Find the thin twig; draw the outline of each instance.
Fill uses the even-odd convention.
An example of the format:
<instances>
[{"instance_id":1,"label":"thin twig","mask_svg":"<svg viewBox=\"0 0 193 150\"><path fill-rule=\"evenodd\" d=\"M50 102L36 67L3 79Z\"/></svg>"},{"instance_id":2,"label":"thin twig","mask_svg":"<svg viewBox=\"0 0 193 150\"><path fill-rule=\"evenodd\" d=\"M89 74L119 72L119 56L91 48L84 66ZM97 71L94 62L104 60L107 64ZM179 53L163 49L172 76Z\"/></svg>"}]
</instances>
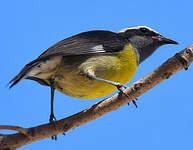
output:
<instances>
[{"instance_id":1,"label":"thin twig","mask_svg":"<svg viewBox=\"0 0 193 150\"><path fill-rule=\"evenodd\" d=\"M17 126L5 125L0 125L0 130L12 130L17 131L27 136L28 134L28 132L26 128L21 127Z\"/></svg>"}]
</instances>

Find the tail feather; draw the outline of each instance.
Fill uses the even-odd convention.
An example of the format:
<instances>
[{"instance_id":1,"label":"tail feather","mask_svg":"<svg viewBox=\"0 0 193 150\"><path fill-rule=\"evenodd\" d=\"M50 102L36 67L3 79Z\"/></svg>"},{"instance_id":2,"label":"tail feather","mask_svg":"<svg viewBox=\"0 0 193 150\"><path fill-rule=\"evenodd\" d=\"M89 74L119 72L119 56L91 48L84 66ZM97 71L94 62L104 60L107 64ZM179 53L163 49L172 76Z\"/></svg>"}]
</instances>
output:
<instances>
[{"instance_id":1,"label":"tail feather","mask_svg":"<svg viewBox=\"0 0 193 150\"><path fill-rule=\"evenodd\" d=\"M28 67L25 66L18 75L17 75L10 81L9 82L10 86L8 87L11 88L17 84L18 82L22 80L27 73L28 71Z\"/></svg>"},{"instance_id":2,"label":"tail feather","mask_svg":"<svg viewBox=\"0 0 193 150\"><path fill-rule=\"evenodd\" d=\"M9 87L10 89L19 82L22 78L23 77L19 77L18 76L14 77L11 81L9 81L10 86Z\"/></svg>"},{"instance_id":3,"label":"tail feather","mask_svg":"<svg viewBox=\"0 0 193 150\"><path fill-rule=\"evenodd\" d=\"M12 88L14 86L20 81L25 78L27 74L38 62L36 61L32 61L32 62L28 64L21 70L19 74L15 76L12 80L10 80L8 84L10 85L9 88Z\"/></svg>"},{"instance_id":4,"label":"tail feather","mask_svg":"<svg viewBox=\"0 0 193 150\"><path fill-rule=\"evenodd\" d=\"M29 79L34 80L40 83L41 84L45 85L49 85L49 84L45 82L47 81L41 81L43 80L34 77L30 77L28 76L29 70L30 72L32 68L43 61L47 60L51 57L57 56L58 54L53 55L55 54L47 56L41 58L39 57L28 64L22 69L18 75L16 75L11 81L10 80L8 84L10 85L9 88L11 88L17 84L17 83L23 79Z\"/></svg>"}]
</instances>

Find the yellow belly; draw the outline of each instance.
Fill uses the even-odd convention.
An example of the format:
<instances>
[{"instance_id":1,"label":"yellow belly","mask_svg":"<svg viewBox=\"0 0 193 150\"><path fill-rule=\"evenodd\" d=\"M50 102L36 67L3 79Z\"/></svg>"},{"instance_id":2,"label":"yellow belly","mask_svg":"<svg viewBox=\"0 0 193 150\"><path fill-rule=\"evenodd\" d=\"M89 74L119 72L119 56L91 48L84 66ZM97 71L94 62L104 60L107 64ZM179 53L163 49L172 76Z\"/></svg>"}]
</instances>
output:
<instances>
[{"instance_id":1,"label":"yellow belly","mask_svg":"<svg viewBox=\"0 0 193 150\"><path fill-rule=\"evenodd\" d=\"M55 80L56 85L56 89L65 94L69 96L75 97L81 99L94 99L98 98L103 97L117 90L118 89L114 86L109 84L94 80L90 80L89 78L85 76L80 74L80 72L83 68L89 70L93 71L96 76L107 80L118 82L124 84L128 83L131 79L136 71L137 67L137 58L134 50L131 45L128 45L121 51L115 54L110 55L106 55L91 57L77 68L73 68L68 65L64 65L57 71L58 73L57 77Z\"/></svg>"}]
</instances>

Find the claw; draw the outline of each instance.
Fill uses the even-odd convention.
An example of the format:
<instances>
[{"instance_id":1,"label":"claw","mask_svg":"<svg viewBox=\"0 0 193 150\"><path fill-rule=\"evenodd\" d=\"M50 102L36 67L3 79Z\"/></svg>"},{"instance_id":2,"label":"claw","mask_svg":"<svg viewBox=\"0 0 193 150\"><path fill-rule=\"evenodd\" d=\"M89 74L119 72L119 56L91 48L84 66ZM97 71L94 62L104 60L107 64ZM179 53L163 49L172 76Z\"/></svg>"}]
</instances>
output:
<instances>
[{"instance_id":1,"label":"claw","mask_svg":"<svg viewBox=\"0 0 193 150\"><path fill-rule=\"evenodd\" d=\"M138 107L136 101L134 100L132 100L132 102L135 106L137 108ZM131 103L128 103L128 107L130 104ZM136 100L137 100L137 99L136 98Z\"/></svg>"},{"instance_id":2,"label":"claw","mask_svg":"<svg viewBox=\"0 0 193 150\"><path fill-rule=\"evenodd\" d=\"M128 100L130 98L129 95L125 92L126 86L123 85L119 83L117 86L118 90L122 93L120 94L123 94L128 97ZM135 106L137 108L138 107L136 101L134 100L132 100L132 102ZM136 100L137 100L137 99L136 98ZM128 104L129 106L129 103Z\"/></svg>"},{"instance_id":3,"label":"claw","mask_svg":"<svg viewBox=\"0 0 193 150\"><path fill-rule=\"evenodd\" d=\"M137 108L138 107L136 101L134 100L132 100L132 102L135 106Z\"/></svg>"},{"instance_id":4,"label":"claw","mask_svg":"<svg viewBox=\"0 0 193 150\"><path fill-rule=\"evenodd\" d=\"M51 136L51 139L56 141L57 139L57 135L53 136Z\"/></svg>"}]
</instances>

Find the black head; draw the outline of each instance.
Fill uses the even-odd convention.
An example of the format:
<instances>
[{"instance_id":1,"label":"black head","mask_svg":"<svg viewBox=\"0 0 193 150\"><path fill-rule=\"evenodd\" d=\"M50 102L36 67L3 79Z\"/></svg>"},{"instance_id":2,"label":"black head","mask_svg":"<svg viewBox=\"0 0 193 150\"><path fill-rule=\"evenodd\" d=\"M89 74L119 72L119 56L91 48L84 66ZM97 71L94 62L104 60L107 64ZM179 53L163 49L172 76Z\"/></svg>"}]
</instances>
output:
<instances>
[{"instance_id":1,"label":"black head","mask_svg":"<svg viewBox=\"0 0 193 150\"><path fill-rule=\"evenodd\" d=\"M138 56L138 63L140 63L146 59L148 57L159 47L166 44L178 44L177 42L171 39L165 37L161 35L157 32L150 28L145 26L135 26L137 27L132 27L124 29L118 32L118 34L119 34L125 38L130 42L131 42L134 47L136 52Z\"/></svg>"}]
</instances>

